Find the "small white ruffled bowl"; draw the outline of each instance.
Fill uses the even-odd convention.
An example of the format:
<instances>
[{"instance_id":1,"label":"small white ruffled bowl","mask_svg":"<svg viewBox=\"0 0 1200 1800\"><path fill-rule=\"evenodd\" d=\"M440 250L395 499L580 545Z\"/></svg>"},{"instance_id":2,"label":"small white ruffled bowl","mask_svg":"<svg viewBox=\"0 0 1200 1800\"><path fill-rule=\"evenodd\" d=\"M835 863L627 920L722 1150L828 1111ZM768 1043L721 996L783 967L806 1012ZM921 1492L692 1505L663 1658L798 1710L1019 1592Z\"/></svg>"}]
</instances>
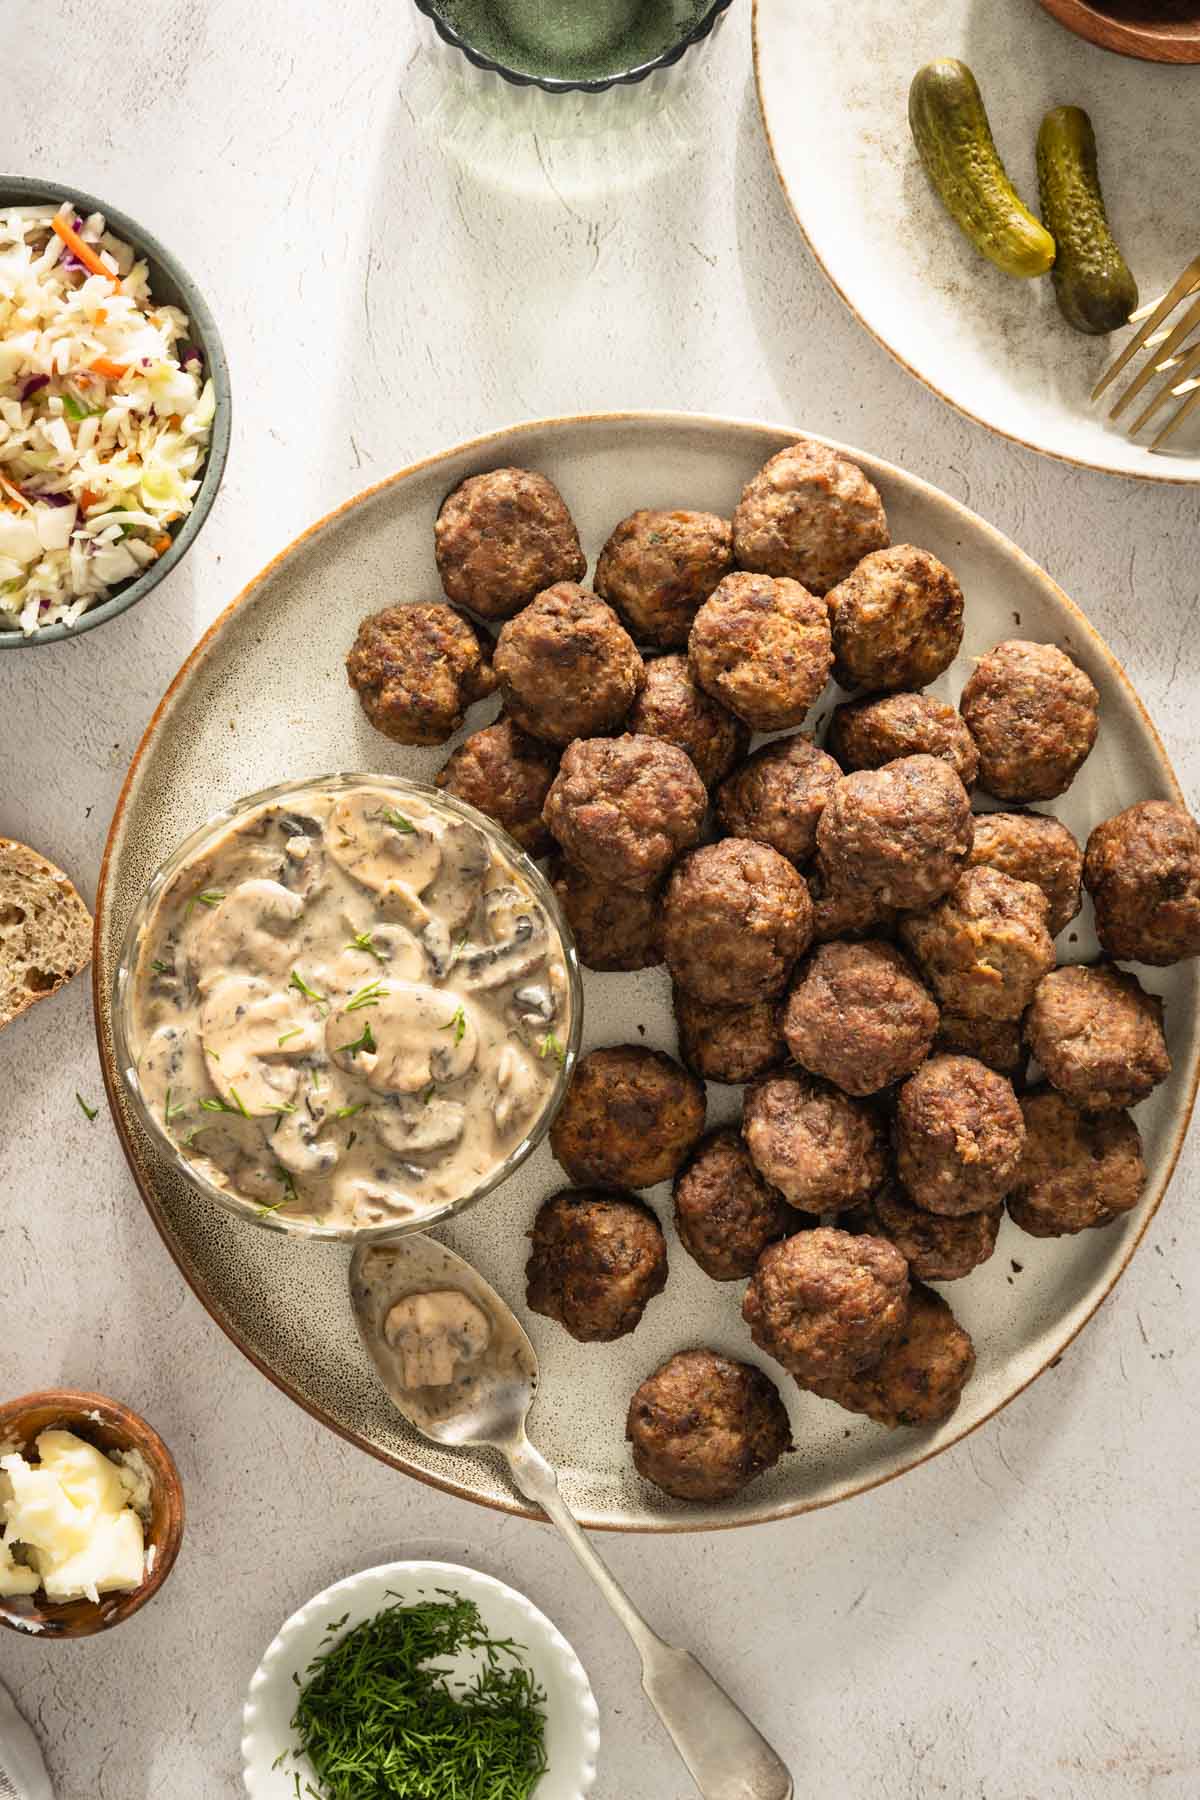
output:
<instances>
[{"instance_id":1,"label":"small white ruffled bowl","mask_svg":"<svg viewBox=\"0 0 1200 1800\"><path fill-rule=\"evenodd\" d=\"M595 1783L599 1742L599 1714L588 1678L575 1652L554 1625L521 1594L492 1577L458 1564L434 1561L401 1561L373 1568L339 1581L315 1596L286 1622L267 1650L250 1683L243 1715L243 1777L250 1800L295 1800L297 1771L302 1791L306 1780L316 1782L307 1759L291 1755L296 1743L291 1724L298 1693L293 1674L300 1677L323 1647L328 1624L344 1615L347 1632L398 1599L407 1605L434 1598L441 1589L475 1602L487 1631L495 1638L511 1638L525 1649L527 1663L545 1694L547 1770L534 1791L534 1800L583 1800Z\"/></svg>"}]
</instances>

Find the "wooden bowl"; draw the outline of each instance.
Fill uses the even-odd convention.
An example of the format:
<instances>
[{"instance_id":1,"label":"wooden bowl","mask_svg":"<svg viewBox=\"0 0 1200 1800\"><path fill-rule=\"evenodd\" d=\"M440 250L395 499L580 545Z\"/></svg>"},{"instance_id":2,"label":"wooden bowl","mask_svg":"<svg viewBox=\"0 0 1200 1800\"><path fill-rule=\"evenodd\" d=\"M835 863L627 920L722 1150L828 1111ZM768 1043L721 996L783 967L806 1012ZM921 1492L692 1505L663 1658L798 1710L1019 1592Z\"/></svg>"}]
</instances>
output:
<instances>
[{"instance_id":1,"label":"wooden bowl","mask_svg":"<svg viewBox=\"0 0 1200 1800\"><path fill-rule=\"evenodd\" d=\"M1040 0L1045 10L1077 35L1108 50L1154 62L1174 64L1200 64L1200 0Z\"/></svg>"},{"instance_id":2,"label":"wooden bowl","mask_svg":"<svg viewBox=\"0 0 1200 1800\"><path fill-rule=\"evenodd\" d=\"M41 1595L0 1597L0 1625L45 1639L85 1637L113 1627L137 1612L161 1587L174 1565L184 1530L184 1504L181 1480L173 1458L158 1434L140 1417L125 1406L100 1395L71 1390L51 1390L27 1395L0 1405L0 1454L19 1453L31 1457L37 1436L45 1429L68 1429L103 1452L138 1450L150 1474L151 1518L146 1530L146 1550L151 1569L137 1589L102 1595L98 1603L85 1599L50 1603Z\"/></svg>"}]
</instances>

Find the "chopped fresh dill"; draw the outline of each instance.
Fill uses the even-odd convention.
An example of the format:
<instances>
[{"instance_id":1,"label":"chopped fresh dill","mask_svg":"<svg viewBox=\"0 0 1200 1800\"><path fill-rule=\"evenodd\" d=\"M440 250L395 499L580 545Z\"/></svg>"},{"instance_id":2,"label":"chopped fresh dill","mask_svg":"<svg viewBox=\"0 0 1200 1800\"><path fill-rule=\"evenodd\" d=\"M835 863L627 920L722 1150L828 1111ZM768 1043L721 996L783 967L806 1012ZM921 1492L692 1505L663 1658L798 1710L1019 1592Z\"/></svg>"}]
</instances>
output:
<instances>
[{"instance_id":1,"label":"chopped fresh dill","mask_svg":"<svg viewBox=\"0 0 1200 1800\"><path fill-rule=\"evenodd\" d=\"M297 969L293 968L287 988L295 990L327 1012L329 1007L329 1002L326 996L320 994L310 987L304 980Z\"/></svg>"},{"instance_id":2,"label":"chopped fresh dill","mask_svg":"<svg viewBox=\"0 0 1200 1800\"><path fill-rule=\"evenodd\" d=\"M160 975L165 974L169 972L169 965L159 959L153 959L150 965L153 972Z\"/></svg>"},{"instance_id":3,"label":"chopped fresh dill","mask_svg":"<svg viewBox=\"0 0 1200 1800\"><path fill-rule=\"evenodd\" d=\"M544 1060L548 1054L552 1054L560 1067L565 1064L566 1053L564 1048L553 1031L548 1031L540 1041L538 1053L540 1058Z\"/></svg>"},{"instance_id":4,"label":"chopped fresh dill","mask_svg":"<svg viewBox=\"0 0 1200 1800\"><path fill-rule=\"evenodd\" d=\"M322 1087L319 1069L314 1067L312 1071L311 1088L314 1093L322 1091Z\"/></svg>"},{"instance_id":5,"label":"chopped fresh dill","mask_svg":"<svg viewBox=\"0 0 1200 1800\"><path fill-rule=\"evenodd\" d=\"M446 1031L454 1030L454 1040L455 1045L461 1044L466 1028L466 1017L464 1008L460 1005L450 1020L438 1029Z\"/></svg>"},{"instance_id":6,"label":"chopped fresh dill","mask_svg":"<svg viewBox=\"0 0 1200 1800\"><path fill-rule=\"evenodd\" d=\"M293 1103L281 1102L273 1109L278 1116L295 1114L297 1108Z\"/></svg>"},{"instance_id":7,"label":"chopped fresh dill","mask_svg":"<svg viewBox=\"0 0 1200 1800\"><path fill-rule=\"evenodd\" d=\"M333 1116L337 1119L349 1118L356 1115L364 1109L367 1103L363 1102L335 1109Z\"/></svg>"},{"instance_id":8,"label":"chopped fresh dill","mask_svg":"<svg viewBox=\"0 0 1200 1800\"><path fill-rule=\"evenodd\" d=\"M429 1104L436 1091L436 1082L431 1081L421 1095L422 1104L427 1105Z\"/></svg>"},{"instance_id":9,"label":"chopped fresh dill","mask_svg":"<svg viewBox=\"0 0 1200 1800\"><path fill-rule=\"evenodd\" d=\"M185 918L190 916L194 908L198 903L210 908L216 908L226 897L224 891L218 890L206 890L194 895L190 898L185 909Z\"/></svg>"},{"instance_id":10,"label":"chopped fresh dill","mask_svg":"<svg viewBox=\"0 0 1200 1800\"><path fill-rule=\"evenodd\" d=\"M383 821L402 834L407 835L416 835L416 828L409 819L393 808L383 808L381 814Z\"/></svg>"},{"instance_id":11,"label":"chopped fresh dill","mask_svg":"<svg viewBox=\"0 0 1200 1800\"><path fill-rule=\"evenodd\" d=\"M164 1105L164 1119L168 1127L174 1118L189 1111L186 1103L177 1103L173 1106L171 1101L172 1088L167 1086Z\"/></svg>"},{"instance_id":12,"label":"chopped fresh dill","mask_svg":"<svg viewBox=\"0 0 1200 1800\"><path fill-rule=\"evenodd\" d=\"M289 1030L280 1036L277 1041L278 1046L281 1047L292 1038L298 1035L302 1035L303 1028L297 1027Z\"/></svg>"},{"instance_id":13,"label":"chopped fresh dill","mask_svg":"<svg viewBox=\"0 0 1200 1800\"><path fill-rule=\"evenodd\" d=\"M329 1624L322 1649L307 1668L291 1724L319 1782L318 1800L390 1800L403 1794L414 1800L528 1800L547 1769L545 1695L517 1642L490 1638L474 1602L443 1591L438 1599L407 1605L397 1602L338 1638L346 1619ZM472 1673L454 1676L446 1664L457 1657L472 1656Z\"/></svg>"},{"instance_id":14,"label":"chopped fresh dill","mask_svg":"<svg viewBox=\"0 0 1200 1800\"><path fill-rule=\"evenodd\" d=\"M355 1041L338 1046L339 1051L345 1051L354 1056L361 1050L372 1054L378 1048L368 1021L364 1026L361 1036Z\"/></svg>"},{"instance_id":15,"label":"chopped fresh dill","mask_svg":"<svg viewBox=\"0 0 1200 1800\"><path fill-rule=\"evenodd\" d=\"M370 955L379 963L384 963L387 959L375 946L369 933L364 931L355 934L350 942L346 944L344 948L357 950Z\"/></svg>"},{"instance_id":16,"label":"chopped fresh dill","mask_svg":"<svg viewBox=\"0 0 1200 1800\"><path fill-rule=\"evenodd\" d=\"M358 990L345 1005L345 1011L351 1012L379 1004L384 995L384 991L379 980L375 979Z\"/></svg>"},{"instance_id":17,"label":"chopped fresh dill","mask_svg":"<svg viewBox=\"0 0 1200 1800\"><path fill-rule=\"evenodd\" d=\"M207 1045L203 1045L204 1053L215 1062L220 1064L221 1059L218 1053Z\"/></svg>"},{"instance_id":18,"label":"chopped fresh dill","mask_svg":"<svg viewBox=\"0 0 1200 1800\"><path fill-rule=\"evenodd\" d=\"M98 1115L98 1108L94 1108L88 1105L81 1095L76 1091L75 1097L79 1106L87 1118L89 1122L93 1122Z\"/></svg>"}]
</instances>

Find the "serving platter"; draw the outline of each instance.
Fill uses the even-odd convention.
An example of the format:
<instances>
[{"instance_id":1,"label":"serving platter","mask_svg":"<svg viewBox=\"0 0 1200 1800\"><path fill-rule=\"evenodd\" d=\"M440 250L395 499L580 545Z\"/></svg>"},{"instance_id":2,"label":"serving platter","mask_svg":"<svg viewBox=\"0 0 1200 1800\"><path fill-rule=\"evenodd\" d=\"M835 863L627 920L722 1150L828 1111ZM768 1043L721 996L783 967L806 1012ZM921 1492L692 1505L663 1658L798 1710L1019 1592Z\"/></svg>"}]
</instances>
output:
<instances>
[{"instance_id":1,"label":"serving platter","mask_svg":"<svg viewBox=\"0 0 1200 1800\"><path fill-rule=\"evenodd\" d=\"M183 836L232 798L279 780L342 770L433 777L447 750L414 751L390 743L369 728L345 682L342 662L360 616L384 604L439 595L431 526L442 497L467 475L510 463L545 471L561 488L593 561L613 524L638 506L689 506L728 514L745 480L797 430L691 415L642 413L545 420L478 439L412 466L347 503L284 550L218 618L170 685L137 750L114 814L98 889L93 977L100 1056L113 1114L139 1192L179 1267L217 1323L272 1380L316 1417L386 1462L467 1499L529 1515L496 1461L424 1443L392 1410L357 1339L347 1300L347 1247L288 1239L232 1217L196 1196L139 1127L117 1073L110 1009L113 976L129 915L157 865ZM586 1524L620 1529L679 1530L758 1523L838 1501L913 1468L981 1424L1059 1356L1120 1277L1163 1195L1187 1127L1200 1069L1196 967L1139 972L1165 999L1173 1075L1137 1112L1151 1177L1141 1206L1109 1229L1059 1241L1034 1241L1005 1221L994 1258L948 1294L978 1346L978 1370L956 1415L938 1430L889 1432L799 1390L753 1348L740 1317L741 1283L713 1284L675 1242L667 1185L647 1193L669 1237L671 1278L634 1333L611 1345L578 1345L553 1322L524 1313L525 1235L540 1201L565 1181L545 1143L504 1187L437 1234L474 1262L525 1319L544 1375L530 1429L561 1471L565 1496ZM1076 607L1016 545L953 499L890 464L850 451L882 492L894 540L923 544L954 568L966 593L966 633L959 661L930 691L956 700L974 655L1014 633L1057 642L1085 667L1101 693L1100 741L1057 813L1078 834L1138 798L1183 799L1159 739L1119 664ZM770 1369L791 1410L796 1452L730 1504L691 1507L660 1494L634 1475L623 1439L625 1409L636 1385L673 1351L701 1342ZM584 1047L631 1041L675 1051L667 975L659 968L628 975L585 974ZM1084 960L1097 949L1086 910L1059 942L1063 960ZM738 1117L740 1091L709 1084L709 1126ZM495 700L473 710L467 729L477 729L497 709Z\"/></svg>"},{"instance_id":2,"label":"serving platter","mask_svg":"<svg viewBox=\"0 0 1200 1800\"><path fill-rule=\"evenodd\" d=\"M1020 194L1036 210L1035 140L1042 117L1053 105L1078 104L1093 117L1109 218L1146 301L1162 296L1200 246L1192 196L1200 185L1200 136L1195 129L1200 77L1194 68L1168 67L1117 57L1068 33L1034 0L931 0L918 7L896 7L891 0L859 0L851 7L828 9L810 0L754 0L755 67L764 125L781 183L808 244L833 285L864 326L912 373L969 417L1026 446L1090 468L1164 482L1200 483L1200 412L1185 424L1162 455L1124 436L1090 395L1097 378L1132 332L1085 338L1061 319L1050 282L1013 280L985 261L960 233L933 191L919 162L907 121L907 91L916 68L937 57L960 57L978 74L999 151Z\"/></svg>"}]
</instances>

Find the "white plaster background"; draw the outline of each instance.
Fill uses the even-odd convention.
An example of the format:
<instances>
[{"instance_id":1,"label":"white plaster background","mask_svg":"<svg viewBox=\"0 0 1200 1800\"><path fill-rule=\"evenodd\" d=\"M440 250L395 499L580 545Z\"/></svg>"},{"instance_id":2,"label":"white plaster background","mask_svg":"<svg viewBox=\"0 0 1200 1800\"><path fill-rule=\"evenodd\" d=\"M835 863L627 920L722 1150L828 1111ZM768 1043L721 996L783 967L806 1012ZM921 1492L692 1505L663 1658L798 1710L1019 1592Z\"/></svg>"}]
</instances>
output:
<instances>
[{"instance_id":1,"label":"white plaster background","mask_svg":"<svg viewBox=\"0 0 1200 1800\"><path fill-rule=\"evenodd\" d=\"M73 873L90 899L118 785L152 706L201 629L288 537L361 486L440 446L524 416L630 406L703 409L786 421L858 443L942 485L1012 535L1082 604L1128 666L1196 803L1195 686L1199 663L1197 495L1071 471L997 440L943 407L867 338L825 283L796 232L768 162L750 80L749 7L740 0L689 94L701 125L681 161L618 190L568 181L551 144L518 195L460 165L429 128L434 87L406 0L105 0L5 0L0 168L72 182L109 197L169 242L206 290L227 342L237 400L228 475L213 518L187 562L150 601L91 637L0 661L0 832L36 843ZM976 1436L902 1482L830 1511L748 1533L607 1542L607 1553L653 1619L708 1660L791 1760L800 1796L846 1800L948 1795L958 1800L1181 1800L1198 1792L1196 1482L1200 1475L1194 1150L1122 1286L1061 1365ZM179 1566L159 1601L111 1636L55 1646L4 1636L0 1672L44 1738L61 1800L236 1800L240 1701L256 1659L284 1616L327 1581L420 1543L459 1554L525 1588L573 1640L591 1674L604 1718L599 1800L688 1800L689 1786L638 1690L635 1657L558 1544L542 1531L431 1493L346 1446L283 1399L223 1338L184 1286L142 1211L105 1113L89 1125L72 1097L101 1098L84 980L0 1036L0 1390L89 1383L142 1409L172 1443L188 1488L189 1530Z\"/></svg>"}]
</instances>

